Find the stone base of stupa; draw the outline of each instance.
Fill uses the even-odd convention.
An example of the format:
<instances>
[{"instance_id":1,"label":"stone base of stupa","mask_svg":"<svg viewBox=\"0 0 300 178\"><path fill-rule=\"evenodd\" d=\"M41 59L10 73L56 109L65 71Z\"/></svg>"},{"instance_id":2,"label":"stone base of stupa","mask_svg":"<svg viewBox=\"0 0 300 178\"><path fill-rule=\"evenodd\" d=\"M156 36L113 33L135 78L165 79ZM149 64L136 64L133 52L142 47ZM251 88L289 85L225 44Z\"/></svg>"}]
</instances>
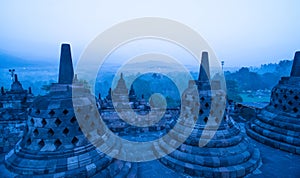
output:
<instances>
[{"instance_id":1,"label":"stone base of stupa","mask_svg":"<svg viewBox=\"0 0 300 178\"><path fill-rule=\"evenodd\" d=\"M248 123L247 127L247 134L254 139L262 143L291 153L300 154L300 127L299 118L293 117L288 115L276 114L271 112L266 109L263 109L252 122Z\"/></svg>"},{"instance_id":2,"label":"stone base of stupa","mask_svg":"<svg viewBox=\"0 0 300 178\"><path fill-rule=\"evenodd\" d=\"M212 140L211 139L205 147L198 147L200 137L202 133L200 127L194 130L191 135L186 141L186 142L170 154L160 159L161 163L177 172L191 176L200 177L243 177L255 170L258 166L260 162L260 153L258 149L254 147L240 130L238 126L229 118L224 127L220 127L215 134ZM163 149L169 147L170 143L164 142L156 145ZM174 131L174 139L178 137Z\"/></svg>"},{"instance_id":3,"label":"stone base of stupa","mask_svg":"<svg viewBox=\"0 0 300 178\"><path fill-rule=\"evenodd\" d=\"M135 163L133 163L116 160L107 156L91 146L90 148L86 147L75 151L71 153L57 153L59 154L52 153L52 155L47 155L47 158L40 154L29 153L24 150L17 150L17 148L8 153L5 157L5 165L7 169L22 177L30 176L39 177L98 177L96 176L105 177L125 177L123 176L136 177L137 167ZM86 151L90 149L93 150Z\"/></svg>"}]
</instances>

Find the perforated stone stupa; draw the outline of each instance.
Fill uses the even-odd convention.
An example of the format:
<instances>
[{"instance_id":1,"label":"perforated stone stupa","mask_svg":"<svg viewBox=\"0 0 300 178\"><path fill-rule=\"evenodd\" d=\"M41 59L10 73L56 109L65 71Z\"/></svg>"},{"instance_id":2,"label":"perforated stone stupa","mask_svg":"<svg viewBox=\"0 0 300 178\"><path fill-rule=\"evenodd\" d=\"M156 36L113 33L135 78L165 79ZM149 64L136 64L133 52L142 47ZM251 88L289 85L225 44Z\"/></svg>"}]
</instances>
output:
<instances>
[{"instance_id":1,"label":"perforated stone stupa","mask_svg":"<svg viewBox=\"0 0 300 178\"><path fill-rule=\"evenodd\" d=\"M290 77L282 77L278 84L273 88L269 105L265 107L265 108L258 112L257 117L251 121L247 127L247 131L248 135L260 142L273 147L296 154L300 154L300 52L296 52L295 55L291 72Z\"/></svg>"},{"instance_id":2,"label":"perforated stone stupa","mask_svg":"<svg viewBox=\"0 0 300 178\"><path fill-rule=\"evenodd\" d=\"M116 161L97 150L86 138L82 132L75 116L72 101L72 86L88 94L89 90L84 88L83 84L75 82L72 85L74 73L72 63L70 48L70 44L63 44L61 48L60 68L59 77L59 82L52 84L49 94L37 98L30 109L29 116L27 122L27 128L21 142L16 145L14 149L9 152L5 157L5 164L8 169L17 174L30 176L41 175L48 177L89 177L96 174L100 177L112 177L119 174L126 175L129 171L131 167L130 163Z\"/></svg>"},{"instance_id":3,"label":"perforated stone stupa","mask_svg":"<svg viewBox=\"0 0 300 178\"><path fill-rule=\"evenodd\" d=\"M195 82L196 86L190 81L188 89L183 93L182 97L187 98L187 102L193 102L197 99L189 92L194 88L198 89L200 106L195 106L195 108L183 108L184 109L193 111L194 109L198 110L199 114L197 118L193 118L196 120L196 124L191 134L187 140L172 153L159 160L168 167L178 172L198 177L242 177L250 173L257 168L260 161L260 153L258 149L253 146L230 117L226 113L220 118L217 113L221 112L222 105L226 105L226 100L224 96L224 91L220 89L211 90L209 78L210 78L208 54L209 53L205 52L202 55L202 59L200 72L198 80ZM203 147L199 147L199 141L202 134L202 140L209 139L211 134L213 135L212 139ZM175 139L181 137L182 130L177 130L169 134ZM168 147L172 146L172 143L166 142L160 142L159 147L166 150ZM216 100L219 106L212 108L212 100ZM221 123L218 129L216 123ZM205 125L207 130L207 132L204 132ZM214 135L212 130L217 130Z\"/></svg>"}]
</instances>

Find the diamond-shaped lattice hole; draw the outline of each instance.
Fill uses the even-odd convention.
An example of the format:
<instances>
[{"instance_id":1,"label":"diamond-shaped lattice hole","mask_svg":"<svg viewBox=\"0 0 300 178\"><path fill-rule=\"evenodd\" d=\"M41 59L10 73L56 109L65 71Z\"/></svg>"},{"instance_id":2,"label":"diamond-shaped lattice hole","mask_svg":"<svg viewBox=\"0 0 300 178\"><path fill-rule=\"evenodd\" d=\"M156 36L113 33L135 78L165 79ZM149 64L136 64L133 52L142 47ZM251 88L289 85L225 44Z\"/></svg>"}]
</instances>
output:
<instances>
[{"instance_id":1,"label":"diamond-shaped lattice hole","mask_svg":"<svg viewBox=\"0 0 300 178\"><path fill-rule=\"evenodd\" d=\"M282 96L286 99L287 99L287 95Z\"/></svg>"},{"instance_id":2,"label":"diamond-shaped lattice hole","mask_svg":"<svg viewBox=\"0 0 300 178\"><path fill-rule=\"evenodd\" d=\"M282 111L284 111L288 110L287 109L286 105L285 107L284 105L282 109L284 110Z\"/></svg>"},{"instance_id":3,"label":"diamond-shaped lattice hole","mask_svg":"<svg viewBox=\"0 0 300 178\"><path fill-rule=\"evenodd\" d=\"M41 148L45 146L45 144L43 140L42 140L38 142L39 147Z\"/></svg>"},{"instance_id":4,"label":"diamond-shaped lattice hole","mask_svg":"<svg viewBox=\"0 0 300 178\"><path fill-rule=\"evenodd\" d=\"M282 103L282 100L280 99L277 101L280 103Z\"/></svg>"},{"instance_id":5,"label":"diamond-shaped lattice hole","mask_svg":"<svg viewBox=\"0 0 300 178\"><path fill-rule=\"evenodd\" d=\"M215 122L218 123L219 123L219 118L215 118Z\"/></svg>"},{"instance_id":6,"label":"diamond-shaped lattice hole","mask_svg":"<svg viewBox=\"0 0 300 178\"><path fill-rule=\"evenodd\" d=\"M274 107L277 108L278 106L278 104L275 104Z\"/></svg>"},{"instance_id":7,"label":"diamond-shaped lattice hole","mask_svg":"<svg viewBox=\"0 0 300 178\"><path fill-rule=\"evenodd\" d=\"M54 135L54 131L51 129L49 129L47 133L48 133L48 136L53 136Z\"/></svg>"},{"instance_id":8,"label":"diamond-shaped lattice hole","mask_svg":"<svg viewBox=\"0 0 300 178\"><path fill-rule=\"evenodd\" d=\"M205 123L207 123L208 119L208 117L205 117L204 120Z\"/></svg>"},{"instance_id":9,"label":"diamond-shaped lattice hole","mask_svg":"<svg viewBox=\"0 0 300 178\"><path fill-rule=\"evenodd\" d=\"M27 140L26 144L29 145L32 143L31 139L30 138L28 139Z\"/></svg>"},{"instance_id":10,"label":"diamond-shaped lattice hole","mask_svg":"<svg viewBox=\"0 0 300 178\"><path fill-rule=\"evenodd\" d=\"M64 111L63 109L63 114L67 115L69 111L66 109Z\"/></svg>"},{"instance_id":11,"label":"diamond-shaped lattice hole","mask_svg":"<svg viewBox=\"0 0 300 178\"><path fill-rule=\"evenodd\" d=\"M203 97L201 97L200 100L203 101L206 99Z\"/></svg>"},{"instance_id":12,"label":"diamond-shaped lattice hole","mask_svg":"<svg viewBox=\"0 0 300 178\"><path fill-rule=\"evenodd\" d=\"M59 139L55 139L57 140L54 142L55 147L57 148L62 145L62 143Z\"/></svg>"},{"instance_id":13,"label":"diamond-shaped lattice hole","mask_svg":"<svg viewBox=\"0 0 300 178\"><path fill-rule=\"evenodd\" d=\"M207 104L206 102L205 107L208 108L209 106L208 102Z\"/></svg>"},{"instance_id":14,"label":"diamond-shaped lattice hole","mask_svg":"<svg viewBox=\"0 0 300 178\"><path fill-rule=\"evenodd\" d=\"M73 137L72 141L71 141L73 145L76 145L78 142L79 141L77 137Z\"/></svg>"},{"instance_id":15,"label":"diamond-shaped lattice hole","mask_svg":"<svg viewBox=\"0 0 300 178\"><path fill-rule=\"evenodd\" d=\"M38 114L40 114L40 110L38 108L35 113Z\"/></svg>"},{"instance_id":16,"label":"diamond-shaped lattice hole","mask_svg":"<svg viewBox=\"0 0 300 178\"><path fill-rule=\"evenodd\" d=\"M297 95L293 98L296 100L300 99L299 98Z\"/></svg>"},{"instance_id":17,"label":"diamond-shaped lattice hole","mask_svg":"<svg viewBox=\"0 0 300 178\"><path fill-rule=\"evenodd\" d=\"M70 121L70 122L74 124L76 121L76 117L75 116L71 118Z\"/></svg>"},{"instance_id":18,"label":"diamond-shaped lattice hole","mask_svg":"<svg viewBox=\"0 0 300 178\"><path fill-rule=\"evenodd\" d=\"M299 111L296 107L294 108L293 109L293 110L295 113Z\"/></svg>"},{"instance_id":19,"label":"diamond-shaped lattice hole","mask_svg":"<svg viewBox=\"0 0 300 178\"><path fill-rule=\"evenodd\" d=\"M184 98L187 98L187 95L185 93Z\"/></svg>"},{"instance_id":20,"label":"diamond-shaped lattice hole","mask_svg":"<svg viewBox=\"0 0 300 178\"><path fill-rule=\"evenodd\" d=\"M47 122L45 118L43 118L41 124L42 122L43 127L44 126L48 123Z\"/></svg>"},{"instance_id":21,"label":"diamond-shaped lattice hole","mask_svg":"<svg viewBox=\"0 0 300 178\"><path fill-rule=\"evenodd\" d=\"M93 122L91 122L91 126L90 124L91 128L93 128L95 127L95 123Z\"/></svg>"},{"instance_id":22,"label":"diamond-shaped lattice hole","mask_svg":"<svg viewBox=\"0 0 300 178\"><path fill-rule=\"evenodd\" d=\"M292 94L294 93L293 90L290 90L289 93Z\"/></svg>"},{"instance_id":23,"label":"diamond-shaped lattice hole","mask_svg":"<svg viewBox=\"0 0 300 178\"><path fill-rule=\"evenodd\" d=\"M59 126L62 122L58 117L55 121L56 126Z\"/></svg>"},{"instance_id":24,"label":"diamond-shaped lattice hole","mask_svg":"<svg viewBox=\"0 0 300 178\"><path fill-rule=\"evenodd\" d=\"M203 114L204 112L201 108L199 111L199 114Z\"/></svg>"},{"instance_id":25,"label":"diamond-shaped lattice hole","mask_svg":"<svg viewBox=\"0 0 300 178\"><path fill-rule=\"evenodd\" d=\"M34 119L32 118L31 117L30 122L33 126L34 124Z\"/></svg>"},{"instance_id":26,"label":"diamond-shaped lattice hole","mask_svg":"<svg viewBox=\"0 0 300 178\"><path fill-rule=\"evenodd\" d=\"M85 118L83 119L88 120L90 118L89 115L85 115Z\"/></svg>"},{"instance_id":27,"label":"diamond-shaped lattice hole","mask_svg":"<svg viewBox=\"0 0 300 178\"><path fill-rule=\"evenodd\" d=\"M66 127L63 131L63 134L67 135L69 133L69 129L67 128Z\"/></svg>"},{"instance_id":28,"label":"diamond-shaped lattice hole","mask_svg":"<svg viewBox=\"0 0 300 178\"><path fill-rule=\"evenodd\" d=\"M54 110L51 110L48 114L51 116L53 116L55 114Z\"/></svg>"},{"instance_id":29,"label":"diamond-shaped lattice hole","mask_svg":"<svg viewBox=\"0 0 300 178\"><path fill-rule=\"evenodd\" d=\"M291 101L288 102L289 105L293 105L293 102Z\"/></svg>"},{"instance_id":30,"label":"diamond-shaped lattice hole","mask_svg":"<svg viewBox=\"0 0 300 178\"><path fill-rule=\"evenodd\" d=\"M37 130L36 128L33 132L35 136L38 136L39 134L38 128Z\"/></svg>"}]
</instances>

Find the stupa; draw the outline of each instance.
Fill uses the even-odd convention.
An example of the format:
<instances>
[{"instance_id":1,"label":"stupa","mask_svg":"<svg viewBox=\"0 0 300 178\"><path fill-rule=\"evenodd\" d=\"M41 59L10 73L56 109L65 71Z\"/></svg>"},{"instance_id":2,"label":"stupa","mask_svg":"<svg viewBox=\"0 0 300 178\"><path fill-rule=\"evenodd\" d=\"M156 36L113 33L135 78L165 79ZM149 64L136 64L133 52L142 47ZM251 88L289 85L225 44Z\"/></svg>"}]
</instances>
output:
<instances>
[{"instance_id":1,"label":"stupa","mask_svg":"<svg viewBox=\"0 0 300 178\"><path fill-rule=\"evenodd\" d=\"M10 151L21 138L25 129L27 117L27 109L34 99L30 86L28 90L24 90L18 78L17 74L14 74L15 70L13 69L10 71L12 75L12 82L10 91L5 91L3 86L1 88L0 101L0 152L6 152Z\"/></svg>"},{"instance_id":2,"label":"stupa","mask_svg":"<svg viewBox=\"0 0 300 178\"><path fill-rule=\"evenodd\" d=\"M167 112L172 114L169 114L169 118L164 117L156 123L152 125L144 127L138 127L124 121L124 118L127 118L127 121L130 120L133 122L139 118L141 121L145 122L157 119L155 115L146 116L149 112L149 110L146 101L142 94L142 99L138 100L135 94L135 91L132 84L129 91L128 91L124 77L122 72L119 79L117 82L116 86L112 91L110 88L106 99L109 98L111 103L113 103L114 109L110 109L109 107L104 107L100 109L102 117L108 127L112 131L120 136L130 136L142 133L156 132L160 132L165 131L166 122L174 117L178 115L175 111L176 115L171 112ZM111 98L108 97L111 92Z\"/></svg>"},{"instance_id":3,"label":"stupa","mask_svg":"<svg viewBox=\"0 0 300 178\"><path fill-rule=\"evenodd\" d=\"M166 156L160 159L163 164L177 172L197 177L243 177L255 170L260 162L260 153L258 149L254 147L240 130L239 126L225 112L222 118L218 118L218 113L222 112L222 106L226 105L226 100L224 96L224 91L220 89L211 87L210 82L210 77L208 53L203 51L199 77L194 83L190 81L188 87L181 97L186 98L186 102L191 103L197 100L192 92L193 88L198 89L200 107L196 105L194 106L198 112L198 118L194 118L196 121L195 127L187 140L173 152ZM166 150L173 144L168 142L161 142L159 145L160 149ZM171 133L173 139L179 138L182 133L182 130L176 130ZM210 138L212 133L213 138L207 143L200 147L200 136L204 140ZM214 108L210 108L214 99L218 105ZM187 108L188 104L182 108L193 111L193 108ZM220 123L219 128L215 123ZM212 130L216 130L215 134Z\"/></svg>"},{"instance_id":4,"label":"stupa","mask_svg":"<svg viewBox=\"0 0 300 178\"><path fill-rule=\"evenodd\" d=\"M289 77L282 77L278 84L273 88L269 105L264 108L258 112L256 118L251 121L247 126L247 134L258 141L267 145L286 151L297 154L300 154L300 53L299 51L295 53L292 69Z\"/></svg>"},{"instance_id":5,"label":"stupa","mask_svg":"<svg viewBox=\"0 0 300 178\"><path fill-rule=\"evenodd\" d=\"M131 168L131 164L115 160L101 152L88 141L82 131L75 116L72 100L72 88L76 88L86 94L89 90L85 89L84 85L76 81L73 82L74 74L70 48L70 44L62 44L61 49L58 83L52 83L49 94L39 97L34 101L32 106L29 111L29 116L27 122L27 128L21 141L5 157L5 164L8 169L17 174L28 176L59 177L90 177L96 174L98 177L113 177L120 174L124 175L128 174ZM81 99L87 100L85 97Z\"/></svg>"}]
</instances>

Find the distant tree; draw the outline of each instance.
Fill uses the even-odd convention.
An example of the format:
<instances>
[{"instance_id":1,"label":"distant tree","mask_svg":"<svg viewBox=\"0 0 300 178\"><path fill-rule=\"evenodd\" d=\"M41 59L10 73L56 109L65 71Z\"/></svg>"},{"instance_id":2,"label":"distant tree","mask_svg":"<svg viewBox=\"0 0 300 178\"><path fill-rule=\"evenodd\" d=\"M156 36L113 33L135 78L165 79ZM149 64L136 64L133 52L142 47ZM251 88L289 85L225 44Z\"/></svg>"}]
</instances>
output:
<instances>
[{"instance_id":1,"label":"distant tree","mask_svg":"<svg viewBox=\"0 0 300 178\"><path fill-rule=\"evenodd\" d=\"M239 95L239 91L238 86L236 81L232 80L226 80L227 94L227 99L230 100L234 101L235 102L242 102L243 100L241 96Z\"/></svg>"},{"instance_id":2,"label":"distant tree","mask_svg":"<svg viewBox=\"0 0 300 178\"><path fill-rule=\"evenodd\" d=\"M280 78L281 77L277 74L271 73L265 73L261 76L264 84L263 83L263 88L268 89L272 89L278 82Z\"/></svg>"}]
</instances>

